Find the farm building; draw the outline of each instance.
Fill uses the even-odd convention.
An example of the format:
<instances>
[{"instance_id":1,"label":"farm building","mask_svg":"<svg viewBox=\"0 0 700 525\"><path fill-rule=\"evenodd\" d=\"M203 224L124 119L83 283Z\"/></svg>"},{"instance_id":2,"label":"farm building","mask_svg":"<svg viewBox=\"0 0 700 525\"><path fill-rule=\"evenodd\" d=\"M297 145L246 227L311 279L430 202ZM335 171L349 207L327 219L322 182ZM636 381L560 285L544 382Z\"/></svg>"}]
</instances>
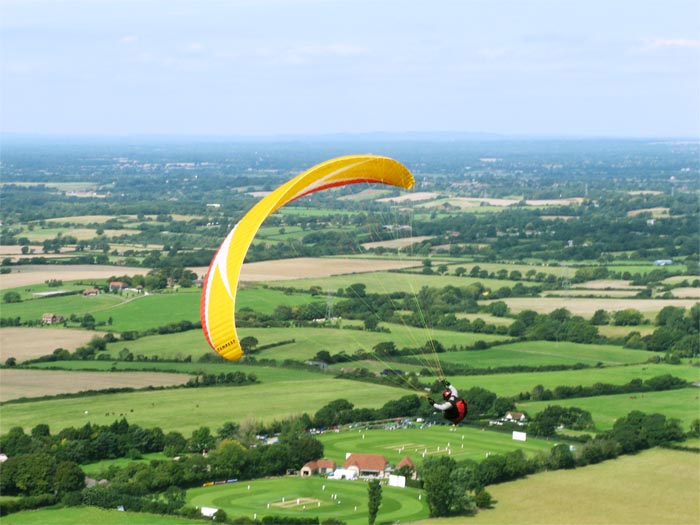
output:
<instances>
[{"instance_id":1,"label":"farm building","mask_svg":"<svg viewBox=\"0 0 700 525\"><path fill-rule=\"evenodd\" d=\"M310 476L316 474L329 474L336 470L336 465L335 461L330 460L326 459L321 459L316 461L311 461L305 464L300 471L300 475L303 477Z\"/></svg>"},{"instance_id":2,"label":"farm building","mask_svg":"<svg viewBox=\"0 0 700 525\"><path fill-rule=\"evenodd\" d=\"M95 288L89 288L82 291L82 295L85 296L96 296L100 293L99 289Z\"/></svg>"},{"instance_id":3,"label":"farm building","mask_svg":"<svg viewBox=\"0 0 700 525\"><path fill-rule=\"evenodd\" d=\"M404 456L399 462L396 466L396 470L400 469L404 467L409 467L411 470L411 479L417 479L417 467L415 463L411 460L409 456Z\"/></svg>"},{"instance_id":4,"label":"farm building","mask_svg":"<svg viewBox=\"0 0 700 525\"><path fill-rule=\"evenodd\" d=\"M382 455L364 454L349 454L342 467L346 470L356 472L358 477L376 477L381 478L387 476L389 472L389 465L386 458Z\"/></svg>"},{"instance_id":5,"label":"farm building","mask_svg":"<svg viewBox=\"0 0 700 525\"><path fill-rule=\"evenodd\" d=\"M507 412L503 419L504 421L509 422L515 422L522 423L526 421L526 416L524 413L520 412Z\"/></svg>"},{"instance_id":6,"label":"farm building","mask_svg":"<svg viewBox=\"0 0 700 525\"><path fill-rule=\"evenodd\" d=\"M44 313L42 316L42 323L47 325L51 325L61 323L64 321L64 317L56 314L50 313Z\"/></svg>"},{"instance_id":7,"label":"farm building","mask_svg":"<svg viewBox=\"0 0 700 525\"><path fill-rule=\"evenodd\" d=\"M124 282L120 281L111 281L109 284L109 291L120 291L128 286L128 284Z\"/></svg>"}]
</instances>

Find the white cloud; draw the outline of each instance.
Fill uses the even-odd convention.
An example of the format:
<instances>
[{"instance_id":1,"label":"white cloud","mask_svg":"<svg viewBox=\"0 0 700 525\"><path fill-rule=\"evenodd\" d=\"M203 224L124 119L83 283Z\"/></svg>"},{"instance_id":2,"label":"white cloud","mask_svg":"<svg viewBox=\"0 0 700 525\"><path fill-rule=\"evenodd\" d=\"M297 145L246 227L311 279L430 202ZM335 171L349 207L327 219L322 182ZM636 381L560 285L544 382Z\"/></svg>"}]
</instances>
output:
<instances>
[{"instance_id":1,"label":"white cloud","mask_svg":"<svg viewBox=\"0 0 700 525\"><path fill-rule=\"evenodd\" d=\"M643 50L649 51L674 48L691 49L696 49L700 48L700 39L675 38L653 37L644 41Z\"/></svg>"},{"instance_id":2,"label":"white cloud","mask_svg":"<svg viewBox=\"0 0 700 525\"><path fill-rule=\"evenodd\" d=\"M120 39L120 43L124 45L132 45L138 42L139 38L135 35L125 35Z\"/></svg>"},{"instance_id":3,"label":"white cloud","mask_svg":"<svg viewBox=\"0 0 700 525\"><path fill-rule=\"evenodd\" d=\"M280 49L264 48L258 49L259 55L277 62L287 64L306 64L314 61L318 59L333 58L347 58L368 55L369 51L366 47L347 44L311 44L309 45L299 45Z\"/></svg>"}]
</instances>

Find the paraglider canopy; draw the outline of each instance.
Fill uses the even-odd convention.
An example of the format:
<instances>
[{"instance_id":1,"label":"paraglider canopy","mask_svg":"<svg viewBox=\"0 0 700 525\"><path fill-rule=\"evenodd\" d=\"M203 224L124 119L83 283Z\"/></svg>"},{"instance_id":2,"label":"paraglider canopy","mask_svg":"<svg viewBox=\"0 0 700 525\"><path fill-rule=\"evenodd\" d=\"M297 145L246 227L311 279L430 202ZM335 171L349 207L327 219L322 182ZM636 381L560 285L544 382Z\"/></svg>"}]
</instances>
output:
<instances>
[{"instance_id":1,"label":"paraglider canopy","mask_svg":"<svg viewBox=\"0 0 700 525\"><path fill-rule=\"evenodd\" d=\"M209 344L215 351L228 360L238 360L243 354L235 324L235 309L236 291L243 262L251 242L264 220L276 210L294 200L314 192L334 187L357 183L381 183L409 189L414 185L413 177L406 167L394 160L387 157L371 155L350 155L336 158L320 163L290 180L259 201L234 227L222 243L211 263L204 282L200 310L202 329Z\"/></svg>"}]
</instances>

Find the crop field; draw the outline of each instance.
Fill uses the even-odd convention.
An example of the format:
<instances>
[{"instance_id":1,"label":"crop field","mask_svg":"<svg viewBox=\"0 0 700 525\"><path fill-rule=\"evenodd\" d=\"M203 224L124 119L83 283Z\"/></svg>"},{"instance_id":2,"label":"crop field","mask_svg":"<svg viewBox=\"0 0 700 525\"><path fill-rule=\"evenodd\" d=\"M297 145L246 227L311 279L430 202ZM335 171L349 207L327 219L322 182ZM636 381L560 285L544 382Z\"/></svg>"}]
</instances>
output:
<instances>
[{"instance_id":1,"label":"crop field","mask_svg":"<svg viewBox=\"0 0 700 525\"><path fill-rule=\"evenodd\" d=\"M84 281L88 283L98 280L105 280L118 275L146 275L150 269L134 267L120 267L105 265L25 265L14 268L10 274L0 274L0 289L4 290L44 282L51 279L67 281Z\"/></svg>"},{"instance_id":2,"label":"crop field","mask_svg":"<svg viewBox=\"0 0 700 525\"><path fill-rule=\"evenodd\" d=\"M361 282L356 279L371 273L411 267L421 265L420 261L404 259L393 260L389 259L355 258L301 258L248 263L243 266L240 278L242 282L251 281L282 281L302 279L309 279L309 283L305 288L315 285L323 286L319 279L333 275L352 274L356 278L350 283Z\"/></svg>"},{"instance_id":3,"label":"crop field","mask_svg":"<svg viewBox=\"0 0 700 525\"><path fill-rule=\"evenodd\" d=\"M37 363L31 366L39 369L54 368L78 371L152 371L155 366L161 371L195 375L203 373L212 374L219 374L239 371L248 374L254 374L260 382L299 381L312 381L323 376L321 371L317 369L307 370L300 370L247 364L243 361L214 363L161 362L115 361L98 360L96 361L59 361L47 363Z\"/></svg>"},{"instance_id":4,"label":"crop field","mask_svg":"<svg viewBox=\"0 0 700 525\"><path fill-rule=\"evenodd\" d=\"M483 350L472 350L456 352L447 352L440 355L440 361L466 365L476 368L481 368L524 365L529 366L554 365L572 365L579 363L595 365L599 362L606 366L638 363L645 362L650 356L647 352L622 348L618 346L608 345L593 345L565 342L541 341L528 341L496 346Z\"/></svg>"},{"instance_id":5,"label":"crop field","mask_svg":"<svg viewBox=\"0 0 700 525\"><path fill-rule=\"evenodd\" d=\"M700 372L697 367L686 365L643 364L639 365L617 366L576 370L499 374L475 376L455 376L449 378L462 392L473 387L482 387L504 397L515 396L523 392L531 392L535 386L540 385L547 389L553 389L558 386L591 386L597 383L620 385L626 384L635 379L645 380L658 376L668 374L691 382L700 380Z\"/></svg>"},{"instance_id":6,"label":"crop field","mask_svg":"<svg viewBox=\"0 0 700 525\"><path fill-rule=\"evenodd\" d=\"M187 490L187 501L190 506L223 508L229 517L244 517L260 519L267 515L298 517L306 516L317 517L322 521L331 517L341 520L349 525L363 525L367 523L367 483L363 481L330 480L317 476L307 478L291 477L256 480L193 489ZM383 486L382 491L382 502L377 518L378 523L407 522L428 517L428 509L423 492L417 489Z\"/></svg>"},{"instance_id":7,"label":"crop field","mask_svg":"<svg viewBox=\"0 0 700 525\"><path fill-rule=\"evenodd\" d=\"M187 388L99 395L83 398L43 400L16 404L9 403L2 406L2 426L7 429L20 425L27 431L40 423L47 423L54 433L63 428L83 426L87 422L95 424L109 424L125 415L129 422L147 428L158 426L165 432L175 430L187 435L204 424L216 430L225 421L244 422L251 419L268 422L306 413L312 414L331 401L345 398L359 408L378 408L390 399L395 399L411 392L407 390L373 384L364 384L359 388L357 382L320 376L312 381L295 379L290 372L290 380L234 387ZM274 399L274 410L270 404Z\"/></svg>"},{"instance_id":8,"label":"crop field","mask_svg":"<svg viewBox=\"0 0 700 525\"><path fill-rule=\"evenodd\" d=\"M630 308L638 310L648 319L653 319L660 310L667 306L683 307L687 309L691 308L697 301L690 299L650 299L616 298L612 299L604 298L562 298L545 297L536 299L536 310L540 313L550 313L557 308L566 308L573 314L589 319L599 308L608 312L613 312ZM507 303L511 312L516 314L522 311L535 308L532 298L507 298L502 300ZM483 301L482 304L488 304L492 301Z\"/></svg>"},{"instance_id":9,"label":"crop field","mask_svg":"<svg viewBox=\"0 0 700 525\"><path fill-rule=\"evenodd\" d=\"M45 370L33 370L0 368L0 383L3 387L0 391L0 402L21 398L26 398L67 393L74 393L90 390L101 390L111 388L129 388L162 387L180 385L185 383L192 377L188 375L163 372L127 372L121 373L99 372L80 372Z\"/></svg>"},{"instance_id":10,"label":"crop field","mask_svg":"<svg viewBox=\"0 0 700 525\"><path fill-rule=\"evenodd\" d=\"M95 229L89 228L77 228L70 226L65 227L53 226L55 227L39 228L29 231L23 231L21 235L27 238L32 245L40 245L44 240L56 238L58 236L70 236L75 237L78 241L92 239L98 236ZM103 232L108 236L135 235L139 231L126 229L107 229Z\"/></svg>"},{"instance_id":11,"label":"crop field","mask_svg":"<svg viewBox=\"0 0 700 525\"><path fill-rule=\"evenodd\" d=\"M71 351L88 342L94 337L105 335L100 332L60 328L31 328L5 327L0 330L0 359L3 363L8 357L13 357L19 362L50 354L57 348L63 348Z\"/></svg>"},{"instance_id":12,"label":"crop field","mask_svg":"<svg viewBox=\"0 0 700 525\"><path fill-rule=\"evenodd\" d=\"M204 521L170 516L131 512L123 512L116 510L107 510L96 507L82 506L53 509L42 509L22 512L2 517L3 525L66 525L89 524L112 525L202 525Z\"/></svg>"},{"instance_id":13,"label":"crop field","mask_svg":"<svg viewBox=\"0 0 700 525\"><path fill-rule=\"evenodd\" d=\"M501 454L515 450L521 450L527 455L532 455L542 452L547 452L555 444L551 441L529 438L525 441L514 441L510 433L483 430L465 426L456 427L449 425L426 425L422 427L387 429L366 429L362 427L338 432L326 432L318 436L324 446L324 457L333 460L340 466L345 460L346 454L358 452L383 455L389 463L395 465L406 456L419 466L425 456L448 455L459 461L468 459L480 461L490 454Z\"/></svg>"},{"instance_id":14,"label":"crop field","mask_svg":"<svg viewBox=\"0 0 700 525\"><path fill-rule=\"evenodd\" d=\"M573 399L518 403L518 409L533 415L544 409L549 405L557 405L565 407L574 406L589 411L598 430L607 430L611 429L616 419L626 416L629 412L637 410L647 414L658 413L662 414L669 418L674 418L680 420L682 429L687 432L692 421L697 418L700 411L700 388L693 387L683 389L657 392L623 394Z\"/></svg>"},{"instance_id":15,"label":"crop field","mask_svg":"<svg viewBox=\"0 0 700 525\"><path fill-rule=\"evenodd\" d=\"M596 289L570 289L564 290L545 291L541 294L545 297L585 297L608 298L634 298L637 294L637 292L633 290L618 290Z\"/></svg>"}]
</instances>

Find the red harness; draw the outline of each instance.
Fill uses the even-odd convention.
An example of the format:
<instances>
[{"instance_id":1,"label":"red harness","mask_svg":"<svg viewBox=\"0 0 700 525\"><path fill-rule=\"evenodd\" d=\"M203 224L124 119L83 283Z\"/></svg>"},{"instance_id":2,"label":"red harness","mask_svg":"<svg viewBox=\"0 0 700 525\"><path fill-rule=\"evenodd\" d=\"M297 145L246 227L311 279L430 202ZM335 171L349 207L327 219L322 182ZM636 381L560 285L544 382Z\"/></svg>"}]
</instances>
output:
<instances>
[{"instance_id":1,"label":"red harness","mask_svg":"<svg viewBox=\"0 0 700 525\"><path fill-rule=\"evenodd\" d=\"M454 415L454 410L450 409L451 413L445 412L445 417L450 421L455 424L460 423L466 416L468 412L468 407L466 401L462 399L458 399L453 406L457 413L458 414Z\"/></svg>"}]
</instances>

